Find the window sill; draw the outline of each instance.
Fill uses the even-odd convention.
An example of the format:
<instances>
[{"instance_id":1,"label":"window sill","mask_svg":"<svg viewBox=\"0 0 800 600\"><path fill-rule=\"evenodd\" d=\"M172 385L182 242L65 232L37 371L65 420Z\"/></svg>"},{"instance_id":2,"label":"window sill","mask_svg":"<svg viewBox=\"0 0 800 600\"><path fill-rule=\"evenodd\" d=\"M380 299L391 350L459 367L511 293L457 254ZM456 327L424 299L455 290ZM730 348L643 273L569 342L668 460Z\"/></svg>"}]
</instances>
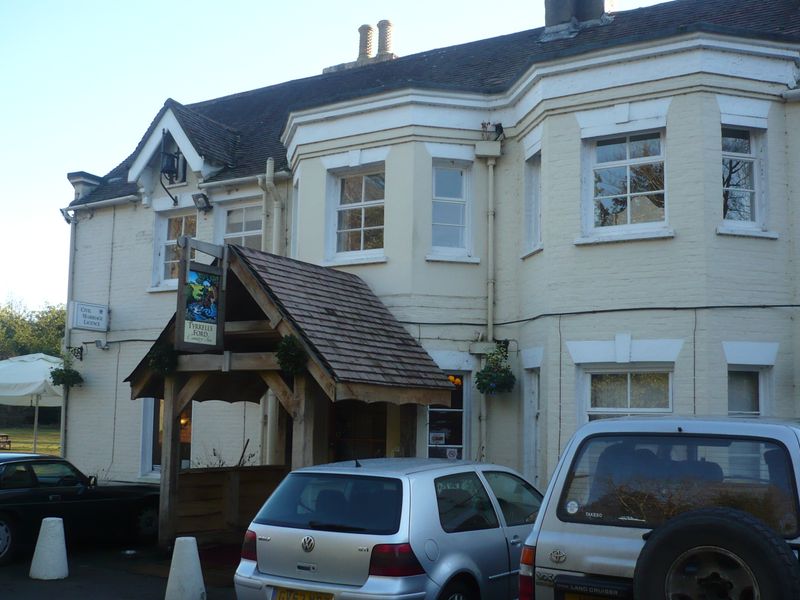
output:
<instances>
[{"instance_id":1,"label":"window sill","mask_svg":"<svg viewBox=\"0 0 800 600\"><path fill-rule=\"evenodd\" d=\"M462 256L456 255L428 254L425 258L426 261L431 262L446 262L470 264L480 264L480 258L464 255Z\"/></svg>"},{"instance_id":2,"label":"window sill","mask_svg":"<svg viewBox=\"0 0 800 600\"><path fill-rule=\"evenodd\" d=\"M151 287L146 290L149 293L174 292L177 290L178 286L177 281L162 283L158 285Z\"/></svg>"},{"instance_id":3,"label":"window sill","mask_svg":"<svg viewBox=\"0 0 800 600\"><path fill-rule=\"evenodd\" d=\"M322 262L322 266L330 267L355 265L376 264L387 263L387 258L383 255L379 256L337 257Z\"/></svg>"},{"instance_id":4,"label":"window sill","mask_svg":"<svg viewBox=\"0 0 800 600\"><path fill-rule=\"evenodd\" d=\"M771 231L762 230L762 229L734 227L722 225L717 227L716 232L719 235L723 235L745 237L777 240L779 237L778 233Z\"/></svg>"},{"instance_id":5,"label":"window sill","mask_svg":"<svg viewBox=\"0 0 800 600\"><path fill-rule=\"evenodd\" d=\"M542 252L543 251L543 247L541 244L525 251L520 257L521 261L526 259Z\"/></svg>"},{"instance_id":6,"label":"window sill","mask_svg":"<svg viewBox=\"0 0 800 600\"><path fill-rule=\"evenodd\" d=\"M598 244L648 240L667 239L674 238L675 234L674 230L670 228L664 228L655 230L608 234L590 234L576 239L573 243L577 246L584 245L594 245Z\"/></svg>"}]
</instances>

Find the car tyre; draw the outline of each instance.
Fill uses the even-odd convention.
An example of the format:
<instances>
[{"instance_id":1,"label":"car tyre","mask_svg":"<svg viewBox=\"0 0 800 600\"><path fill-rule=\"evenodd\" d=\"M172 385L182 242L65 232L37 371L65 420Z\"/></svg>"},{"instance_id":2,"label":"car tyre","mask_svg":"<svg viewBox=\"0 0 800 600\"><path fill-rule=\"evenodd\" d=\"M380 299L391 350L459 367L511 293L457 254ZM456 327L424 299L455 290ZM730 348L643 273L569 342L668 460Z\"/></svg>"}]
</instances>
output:
<instances>
[{"instance_id":1,"label":"car tyre","mask_svg":"<svg viewBox=\"0 0 800 600\"><path fill-rule=\"evenodd\" d=\"M637 561L634 573L634 599L639 600L687 600L704 597L745 598L800 598L800 568L788 544L772 529L760 520L748 513L730 508L707 508L685 513L668 521L651 533Z\"/></svg>"},{"instance_id":2,"label":"car tyre","mask_svg":"<svg viewBox=\"0 0 800 600\"><path fill-rule=\"evenodd\" d=\"M4 514L0 514L0 564L5 564L11 561L16 553L18 544L16 537L16 527L12 518L8 515Z\"/></svg>"},{"instance_id":3,"label":"car tyre","mask_svg":"<svg viewBox=\"0 0 800 600\"><path fill-rule=\"evenodd\" d=\"M479 600L479 596L474 592L472 588L462 581L455 581L449 583L439 597L439 600Z\"/></svg>"}]
</instances>

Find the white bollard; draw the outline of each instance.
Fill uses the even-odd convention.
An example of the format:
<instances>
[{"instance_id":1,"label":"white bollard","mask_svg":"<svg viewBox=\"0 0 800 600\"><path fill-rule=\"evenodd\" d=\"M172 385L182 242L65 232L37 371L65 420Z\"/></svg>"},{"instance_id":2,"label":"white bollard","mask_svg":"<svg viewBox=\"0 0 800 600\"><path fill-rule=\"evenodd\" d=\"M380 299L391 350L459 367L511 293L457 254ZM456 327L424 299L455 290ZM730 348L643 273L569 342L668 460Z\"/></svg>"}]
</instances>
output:
<instances>
[{"instance_id":1,"label":"white bollard","mask_svg":"<svg viewBox=\"0 0 800 600\"><path fill-rule=\"evenodd\" d=\"M33 579L46 580L65 579L68 575L68 568L63 523L61 518L48 517L43 519L36 545L29 573L29 577Z\"/></svg>"},{"instance_id":2,"label":"white bollard","mask_svg":"<svg viewBox=\"0 0 800 600\"><path fill-rule=\"evenodd\" d=\"M165 600L206 600L206 594L199 557L196 538L192 537L178 537L175 541L166 590Z\"/></svg>"}]
</instances>

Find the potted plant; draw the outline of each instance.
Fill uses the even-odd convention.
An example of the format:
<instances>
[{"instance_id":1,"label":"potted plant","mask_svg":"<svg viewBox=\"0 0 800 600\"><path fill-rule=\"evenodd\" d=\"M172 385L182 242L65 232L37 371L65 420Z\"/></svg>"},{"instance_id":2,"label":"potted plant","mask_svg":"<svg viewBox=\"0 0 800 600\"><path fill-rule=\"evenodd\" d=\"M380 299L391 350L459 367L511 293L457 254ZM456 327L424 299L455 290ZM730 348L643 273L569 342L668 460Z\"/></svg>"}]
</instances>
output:
<instances>
[{"instance_id":1,"label":"potted plant","mask_svg":"<svg viewBox=\"0 0 800 600\"><path fill-rule=\"evenodd\" d=\"M492 395L507 392L513 389L516 379L512 371L508 361L508 342L498 342L494 350L490 351L486 356L486 361L484 367L476 374L476 386L481 393Z\"/></svg>"}]
</instances>

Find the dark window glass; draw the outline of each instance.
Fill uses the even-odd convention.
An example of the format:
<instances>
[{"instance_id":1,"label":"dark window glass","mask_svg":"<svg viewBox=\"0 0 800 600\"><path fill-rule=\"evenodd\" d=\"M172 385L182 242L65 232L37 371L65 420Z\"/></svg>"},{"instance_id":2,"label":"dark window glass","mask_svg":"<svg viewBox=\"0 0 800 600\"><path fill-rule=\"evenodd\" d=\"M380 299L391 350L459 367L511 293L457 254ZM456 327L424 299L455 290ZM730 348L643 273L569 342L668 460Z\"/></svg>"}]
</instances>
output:
<instances>
[{"instance_id":1,"label":"dark window glass","mask_svg":"<svg viewBox=\"0 0 800 600\"><path fill-rule=\"evenodd\" d=\"M435 479L435 487L440 520L442 527L446 532L451 533L487 529L498 527L498 520L487 493L476 474L472 472L466 472Z\"/></svg>"},{"instance_id":2,"label":"dark window glass","mask_svg":"<svg viewBox=\"0 0 800 600\"><path fill-rule=\"evenodd\" d=\"M393 478L313 473L293 473L288 475L266 502L255 518L255 522L262 524L305 529L375 534L392 534L398 532L401 515L403 493L401 480Z\"/></svg>"}]
</instances>

